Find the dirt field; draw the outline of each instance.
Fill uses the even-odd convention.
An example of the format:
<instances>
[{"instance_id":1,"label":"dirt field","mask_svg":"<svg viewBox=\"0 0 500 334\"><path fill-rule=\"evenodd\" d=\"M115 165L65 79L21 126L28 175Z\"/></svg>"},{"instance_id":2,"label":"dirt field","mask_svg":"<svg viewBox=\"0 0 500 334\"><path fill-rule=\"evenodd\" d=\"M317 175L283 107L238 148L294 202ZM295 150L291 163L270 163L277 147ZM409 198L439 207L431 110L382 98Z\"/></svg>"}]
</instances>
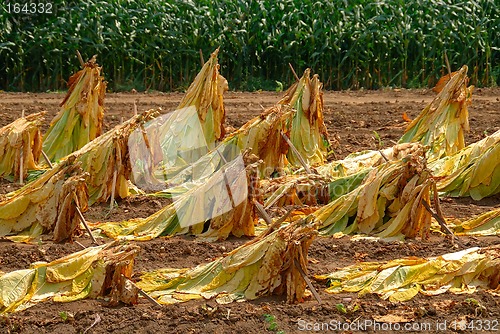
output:
<instances>
[{"instance_id":1,"label":"dirt field","mask_svg":"<svg viewBox=\"0 0 500 334\"><path fill-rule=\"evenodd\" d=\"M465 301L471 295L454 295L448 293L432 297L419 295L406 303L392 303L373 296L359 297L355 294L328 295L324 290L326 286L312 280L322 299L321 305L313 299L297 305L287 305L282 297L269 297L250 302L237 303L221 306L212 301L194 301L157 309L142 298L137 306L104 307L100 300L86 300L68 303L42 303L24 311L0 318L0 333L233 333L298 332L314 322L335 324L378 319L388 319L391 314L427 332L454 332L452 328L436 330L436 325L465 319L500 320L499 300L483 291L472 296L486 307L486 311L477 316L476 307ZM386 90L382 91L349 91L325 93L325 121L332 139L337 139L336 157L341 158L352 152L390 146L402 135L405 123L402 118L403 111L411 118L415 117L435 95L431 90ZM309 249L309 276L331 272L335 269L361 261L387 260L404 256L434 256L457 250L448 239L433 235L429 241L411 240L404 243L353 241L346 237L340 239L317 237ZM142 247L135 266L136 276L142 271L166 267L191 267L218 257L246 242L248 238L231 238L225 241L213 243L201 242L192 237L180 236L138 243ZM77 244L55 244L48 240L33 245L17 244L0 240L0 271L6 272L25 268L35 261L49 261L81 249ZM181 93L123 94L106 94L105 131L132 115L135 99L139 111L160 107L166 112L173 110L182 97ZM21 94L0 92L0 126L4 126L20 116L24 108L26 114L47 110L48 114L43 132L56 112L64 94ZM500 128L500 88L490 89L479 89L474 92L473 103L469 109L471 130L466 139L469 144ZM229 92L225 97L228 126L237 128L279 99L280 93L269 92L251 93ZM145 217L159 210L165 203L160 200L141 197L133 197L119 202L118 208L106 219L108 205L93 206L85 215L89 221L122 220L134 217ZM500 206L500 195L477 202L468 199L442 199L444 215L454 217L467 217ZM466 247L491 245L500 243L499 237L477 238L463 237ZM0 193L7 193L20 187L7 181L0 181ZM341 313L336 306L339 302L351 308L357 304L359 308L356 312ZM90 240L84 235L77 239L84 245L90 245ZM59 312L66 312L69 316L65 322ZM368 327L367 332L374 331L374 327ZM95 322L94 326L86 331Z\"/></svg>"}]
</instances>

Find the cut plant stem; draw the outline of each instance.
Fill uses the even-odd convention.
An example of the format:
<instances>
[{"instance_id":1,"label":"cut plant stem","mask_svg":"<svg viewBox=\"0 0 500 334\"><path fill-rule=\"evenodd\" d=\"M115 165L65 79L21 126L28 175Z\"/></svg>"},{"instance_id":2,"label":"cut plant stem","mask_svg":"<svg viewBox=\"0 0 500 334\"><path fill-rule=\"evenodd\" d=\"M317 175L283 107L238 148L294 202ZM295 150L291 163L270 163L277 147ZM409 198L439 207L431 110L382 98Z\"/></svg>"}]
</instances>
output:
<instances>
[{"instance_id":1,"label":"cut plant stem","mask_svg":"<svg viewBox=\"0 0 500 334\"><path fill-rule=\"evenodd\" d=\"M294 259L294 263L297 269L300 273L311 291L313 295L319 304L323 303L322 302L321 298L312 284L312 283L305 273L297 260L298 259Z\"/></svg>"},{"instance_id":2,"label":"cut plant stem","mask_svg":"<svg viewBox=\"0 0 500 334\"><path fill-rule=\"evenodd\" d=\"M312 174L312 172L311 170L304 159L300 153L296 148L291 141L286 135L283 131L280 131L281 135L287 143L297 157L299 161L304 168L305 170L308 174Z\"/></svg>"},{"instance_id":3,"label":"cut plant stem","mask_svg":"<svg viewBox=\"0 0 500 334\"><path fill-rule=\"evenodd\" d=\"M23 148L21 145L20 157L20 161L19 165L20 171L20 184L22 185L24 184L23 175L24 162L23 159Z\"/></svg>"},{"instance_id":4,"label":"cut plant stem","mask_svg":"<svg viewBox=\"0 0 500 334\"><path fill-rule=\"evenodd\" d=\"M387 163L389 160L387 156L386 157L385 153L382 152L384 151L379 150L378 151Z\"/></svg>"}]
</instances>

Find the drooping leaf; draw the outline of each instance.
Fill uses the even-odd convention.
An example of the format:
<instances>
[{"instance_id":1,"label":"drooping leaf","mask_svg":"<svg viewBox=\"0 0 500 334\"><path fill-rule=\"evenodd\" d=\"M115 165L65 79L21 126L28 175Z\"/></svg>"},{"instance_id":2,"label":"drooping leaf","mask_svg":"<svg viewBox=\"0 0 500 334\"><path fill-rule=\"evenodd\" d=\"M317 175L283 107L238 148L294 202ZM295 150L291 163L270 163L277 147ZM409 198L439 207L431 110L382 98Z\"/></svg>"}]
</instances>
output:
<instances>
[{"instance_id":1,"label":"drooping leaf","mask_svg":"<svg viewBox=\"0 0 500 334\"><path fill-rule=\"evenodd\" d=\"M7 236L10 240L18 242L29 242L43 233L52 233L54 241L58 242L71 240L78 229L80 222L76 212L75 205L79 206L83 212L87 209L88 197L86 182L87 175L82 171L80 165L72 158L62 162L57 166L45 173L36 180L13 192L6 195L6 199L0 202L0 236Z\"/></svg>"},{"instance_id":2,"label":"drooping leaf","mask_svg":"<svg viewBox=\"0 0 500 334\"><path fill-rule=\"evenodd\" d=\"M10 272L0 275L0 313L8 313L22 310L44 301L51 300L58 302L67 302L86 298L109 297L109 305L116 305L120 302L131 304L137 303L137 296L138 290L128 281L132 274L134 258L139 248L131 245L117 246L109 244L85 249L48 263L44 262L33 263L29 269Z\"/></svg>"},{"instance_id":3,"label":"drooping leaf","mask_svg":"<svg viewBox=\"0 0 500 334\"><path fill-rule=\"evenodd\" d=\"M42 143L41 128L46 112L40 112L22 117L4 127L0 128L0 175L5 177L10 176L18 180L22 172L24 181L28 175L28 170L35 170L39 168L38 163L42 148Z\"/></svg>"},{"instance_id":4,"label":"drooping leaf","mask_svg":"<svg viewBox=\"0 0 500 334\"><path fill-rule=\"evenodd\" d=\"M106 89L106 83L101 75L101 68L97 65L95 56L84 64L84 68L71 76L68 82L69 89L67 94L61 104L61 109L51 122L50 126L43 138L43 148L48 157L52 161L56 161L79 149L97 137L101 135L104 115L104 100Z\"/></svg>"},{"instance_id":5,"label":"drooping leaf","mask_svg":"<svg viewBox=\"0 0 500 334\"><path fill-rule=\"evenodd\" d=\"M227 303L237 300L252 300L263 296L275 294L279 295L286 294L288 303L303 301L306 284L300 271L307 273L307 251L316 233L315 228L301 220L273 232L269 231L224 256L209 263L200 265L194 268L176 269L161 269L146 273L141 278L137 285L163 304L169 304L181 302L192 299L210 299L215 298L218 303Z\"/></svg>"},{"instance_id":6,"label":"drooping leaf","mask_svg":"<svg viewBox=\"0 0 500 334\"><path fill-rule=\"evenodd\" d=\"M500 248L494 246L485 248L471 248L460 251L426 259L426 258L409 257L382 262L362 262L336 271L330 274L314 276L318 280L327 282L328 287L326 291L330 293L353 292L358 292L361 296L368 293L374 293L385 299L395 302L405 301L411 299L419 292L426 295L434 295L443 293L447 291L454 293L470 293L480 288L497 294L500 288L498 279L500 272Z\"/></svg>"},{"instance_id":7,"label":"drooping leaf","mask_svg":"<svg viewBox=\"0 0 500 334\"><path fill-rule=\"evenodd\" d=\"M174 202L149 217L119 222L100 223L92 226L100 229L109 237L120 239L147 240L164 235L170 235L188 233L212 240L221 240L227 238L229 234L240 236L244 235L253 236L256 219L255 205L254 201L258 191L256 181L258 177L255 165L245 166L242 156L229 162L203 182L174 198Z\"/></svg>"},{"instance_id":8,"label":"drooping leaf","mask_svg":"<svg viewBox=\"0 0 500 334\"><path fill-rule=\"evenodd\" d=\"M471 102L473 86L467 87L468 81L467 73L468 68L465 64L446 84L432 102L426 106L418 116L408 126L399 143L419 142L423 145L429 147L427 154L429 161L432 161L454 153L465 147L465 142L464 138L465 132L469 131L468 112L468 106Z\"/></svg>"},{"instance_id":9,"label":"drooping leaf","mask_svg":"<svg viewBox=\"0 0 500 334\"><path fill-rule=\"evenodd\" d=\"M470 196L475 200L479 200L485 197L500 193L500 130L481 140L466 147L452 155L445 157L434 162L430 166L438 180L437 184L438 190L447 196L456 197Z\"/></svg>"},{"instance_id":10,"label":"drooping leaf","mask_svg":"<svg viewBox=\"0 0 500 334\"><path fill-rule=\"evenodd\" d=\"M340 232L347 234L358 233L369 234L380 237L393 237L403 235L410 238L420 235L423 239L428 237L431 220L430 214L421 203L422 199L429 202L432 182L429 172L426 168L422 150L419 150L398 161L389 161L377 167L370 169L360 185L353 190L337 198L312 214L321 233L330 235ZM359 177L355 173L346 179ZM345 187L340 187L339 191L343 191Z\"/></svg>"}]
</instances>

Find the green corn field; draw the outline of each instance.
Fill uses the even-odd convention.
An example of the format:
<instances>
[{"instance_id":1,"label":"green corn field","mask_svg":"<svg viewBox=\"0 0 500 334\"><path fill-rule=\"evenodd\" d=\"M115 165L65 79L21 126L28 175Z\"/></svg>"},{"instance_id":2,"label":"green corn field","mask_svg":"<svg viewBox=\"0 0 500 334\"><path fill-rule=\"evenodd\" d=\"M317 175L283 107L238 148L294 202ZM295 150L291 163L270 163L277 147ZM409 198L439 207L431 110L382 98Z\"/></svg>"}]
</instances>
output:
<instances>
[{"instance_id":1,"label":"green corn field","mask_svg":"<svg viewBox=\"0 0 500 334\"><path fill-rule=\"evenodd\" d=\"M454 70L465 64L470 68L471 83L478 86L500 85L500 5L497 0L459 1L446 0L434 1L415 0L347 1L336 0L328 1L293 0L272 1L254 0L163 0L90 0L84 1L52 0L53 8L52 14L7 13L7 1L0 5L0 90L39 91L63 89L70 74L80 66L75 55L78 49L87 59L96 54L112 91L136 89L168 91L186 89L200 67L200 49L206 58L217 47L221 47L220 60L222 74L228 79L231 89L249 90L274 89L281 83L287 85L294 80L288 62L300 73L308 66L321 77L326 89L375 89L383 87L427 87L433 85L440 76L447 72L444 59L445 51Z\"/></svg>"}]
</instances>

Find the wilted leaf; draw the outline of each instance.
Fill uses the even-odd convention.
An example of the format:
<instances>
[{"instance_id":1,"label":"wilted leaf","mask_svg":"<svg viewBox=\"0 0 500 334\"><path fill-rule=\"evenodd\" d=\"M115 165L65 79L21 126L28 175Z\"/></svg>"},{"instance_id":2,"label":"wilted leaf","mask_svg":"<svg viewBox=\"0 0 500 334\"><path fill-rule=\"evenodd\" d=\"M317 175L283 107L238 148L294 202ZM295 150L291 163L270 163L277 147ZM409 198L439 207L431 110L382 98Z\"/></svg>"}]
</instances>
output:
<instances>
[{"instance_id":1,"label":"wilted leaf","mask_svg":"<svg viewBox=\"0 0 500 334\"><path fill-rule=\"evenodd\" d=\"M449 291L455 293L465 293L474 291L479 288L497 292L500 287L498 279L500 275L500 247L493 246L485 248L471 248L461 251L427 259L423 258L408 257L384 262L362 262L336 271L327 275L317 275L315 279L328 281L329 288L325 291L330 293L351 292L358 292L362 295L368 293L375 293L384 299L388 299L393 302L405 301L414 297L418 292L428 295L434 295Z\"/></svg>"},{"instance_id":2,"label":"wilted leaf","mask_svg":"<svg viewBox=\"0 0 500 334\"><path fill-rule=\"evenodd\" d=\"M42 138L40 129L44 119L45 111L19 118L15 121L1 128L0 129L0 176L13 176L16 180L19 179L21 170L21 159L22 157L23 179L26 179L28 171L38 169L38 163L42 148Z\"/></svg>"},{"instance_id":3,"label":"wilted leaf","mask_svg":"<svg viewBox=\"0 0 500 334\"><path fill-rule=\"evenodd\" d=\"M30 269L14 271L0 275L0 313L15 312L32 306L39 302L50 300L64 302L78 300L88 297L92 298L101 297L110 297L110 305L115 305L120 302L132 304L137 302L137 290L126 283L132 274L133 260L138 251L138 247L129 245L121 246L115 246L109 244L95 247L91 247L48 263L42 262L33 263Z\"/></svg>"},{"instance_id":4,"label":"wilted leaf","mask_svg":"<svg viewBox=\"0 0 500 334\"><path fill-rule=\"evenodd\" d=\"M84 212L87 208L87 201L88 197L86 183L86 176L82 171L79 164L75 164L73 158L62 162L53 169L48 171L36 180L26 185L22 188L6 195L7 199L0 203L0 236L6 236L14 242L29 241L43 233L53 232L53 241L59 242L72 239L79 226L79 219L76 212L75 204L79 206Z\"/></svg>"},{"instance_id":5,"label":"wilted leaf","mask_svg":"<svg viewBox=\"0 0 500 334\"><path fill-rule=\"evenodd\" d=\"M462 149L465 145L464 134L469 131L468 112L467 107L471 102L473 86L467 87L468 81L467 73L468 68L465 64L446 84L432 102L426 106L422 112L408 126L399 143L418 142L425 146L429 147L427 156L430 161L452 154Z\"/></svg>"},{"instance_id":6,"label":"wilted leaf","mask_svg":"<svg viewBox=\"0 0 500 334\"><path fill-rule=\"evenodd\" d=\"M289 225L273 232L269 231L231 252L223 257L206 264L200 265L194 268L176 269L162 269L143 274L137 285L162 303L169 304L181 302L192 299L206 298L207 299L216 298L216 301L225 303L241 299L252 300L262 296L274 294L286 294L288 302L302 301L304 296L306 284L295 263L299 264L304 272L307 272L307 251L316 232L312 226L301 221Z\"/></svg>"},{"instance_id":7,"label":"wilted leaf","mask_svg":"<svg viewBox=\"0 0 500 334\"><path fill-rule=\"evenodd\" d=\"M84 68L71 76L68 82L69 89L67 95L61 103L61 109L52 121L48 130L44 135L43 148L45 152L51 161L56 161L81 148L89 142L101 135L104 115L104 98L106 90L106 83L100 74L101 70L96 63L95 56L90 60L84 64Z\"/></svg>"}]
</instances>

